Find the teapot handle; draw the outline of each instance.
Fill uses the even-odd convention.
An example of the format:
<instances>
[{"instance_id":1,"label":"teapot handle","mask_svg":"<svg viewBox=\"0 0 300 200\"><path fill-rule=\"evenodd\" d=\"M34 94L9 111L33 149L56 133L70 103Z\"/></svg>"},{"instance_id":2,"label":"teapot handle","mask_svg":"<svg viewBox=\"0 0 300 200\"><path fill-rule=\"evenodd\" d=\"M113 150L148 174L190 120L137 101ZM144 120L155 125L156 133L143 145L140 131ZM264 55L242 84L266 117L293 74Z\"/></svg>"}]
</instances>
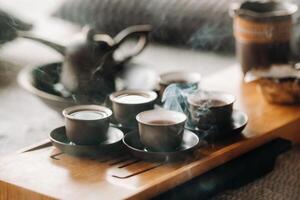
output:
<instances>
[{"instance_id":1,"label":"teapot handle","mask_svg":"<svg viewBox=\"0 0 300 200\"><path fill-rule=\"evenodd\" d=\"M136 35L139 36L139 37L138 41L130 54L124 58L123 59L121 62L125 62L129 60L133 57L141 53L148 43L147 36L152 29L152 26L150 25L135 25L137 26L132 26L127 28L123 30L118 34L114 37L115 45L115 49L116 49L129 38Z\"/></svg>"}]
</instances>

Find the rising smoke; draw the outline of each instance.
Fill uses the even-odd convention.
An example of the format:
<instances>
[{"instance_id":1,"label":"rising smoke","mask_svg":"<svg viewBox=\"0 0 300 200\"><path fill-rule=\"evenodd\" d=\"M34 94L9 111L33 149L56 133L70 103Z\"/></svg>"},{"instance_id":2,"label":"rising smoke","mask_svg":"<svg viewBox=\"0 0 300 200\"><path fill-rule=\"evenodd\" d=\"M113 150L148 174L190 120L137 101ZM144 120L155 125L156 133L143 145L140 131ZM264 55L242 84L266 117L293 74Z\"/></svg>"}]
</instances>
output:
<instances>
[{"instance_id":1,"label":"rising smoke","mask_svg":"<svg viewBox=\"0 0 300 200\"><path fill-rule=\"evenodd\" d=\"M219 132L218 126L217 126L215 117L210 110L211 102L210 92L204 91L200 89L194 84L171 84L166 88L162 98L163 106L165 109L172 110L180 112L185 113L187 117L186 128L194 131L198 132L199 136L204 139L213 140L218 136ZM188 97L192 97L198 99L209 99L202 104L196 109L192 108L188 101Z\"/></svg>"}]
</instances>

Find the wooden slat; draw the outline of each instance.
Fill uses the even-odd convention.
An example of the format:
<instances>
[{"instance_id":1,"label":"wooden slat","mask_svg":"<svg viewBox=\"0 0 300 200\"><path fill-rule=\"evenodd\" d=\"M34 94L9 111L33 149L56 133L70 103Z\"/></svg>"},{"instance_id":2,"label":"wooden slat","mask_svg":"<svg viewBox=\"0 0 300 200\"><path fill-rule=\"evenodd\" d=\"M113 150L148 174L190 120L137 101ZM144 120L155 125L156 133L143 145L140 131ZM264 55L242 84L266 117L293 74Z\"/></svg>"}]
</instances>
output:
<instances>
[{"instance_id":1,"label":"wooden slat","mask_svg":"<svg viewBox=\"0 0 300 200\"><path fill-rule=\"evenodd\" d=\"M44 140L38 143L31 146L25 148L18 151L20 153L25 153L31 151L33 151L47 147L52 146L51 141L49 139L45 139L47 140Z\"/></svg>"}]
</instances>

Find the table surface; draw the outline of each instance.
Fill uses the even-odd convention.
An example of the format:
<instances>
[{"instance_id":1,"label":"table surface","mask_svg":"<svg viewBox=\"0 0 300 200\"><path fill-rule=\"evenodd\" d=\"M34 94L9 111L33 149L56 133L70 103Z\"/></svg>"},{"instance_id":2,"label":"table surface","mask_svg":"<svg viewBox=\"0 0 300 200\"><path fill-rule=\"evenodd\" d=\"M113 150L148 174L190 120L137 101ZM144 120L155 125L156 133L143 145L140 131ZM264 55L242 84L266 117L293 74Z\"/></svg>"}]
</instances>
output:
<instances>
[{"instance_id":1,"label":"table surface","mask_svg":"<svg viewBox=\"0 0 300 200\"><path fill-rule=\"evenodd\" d=\"M51 146L39 150L22 153L17 153L0 159L0 187L5 190L0 195L0 199L16 199L26 196L32 199L46 199L57 198L80 199L84 198L89 199L99 198L122 199L142 199L154 196L188 180L230 160L263 144L277 137L283 137L293 140L295 143L300 141L299 133L300 107L294 106L283 106L267 104L255 84L242 84L240 70L236 67L232 67L207 78L203 82L203 88L208 88L212 90L218 90L230 92L236 95L237 101L234 108L242 110L248 114L249 118L249 123L242 136L229 139L221 143L198 150L198 159L187 163L175 163L171 164L161 163L150 163L136 160L130 157L88 159L77 158L63 154L56 156L55 159L49 157L57 152L55 148Z\"/></svg>"}]
</instances>

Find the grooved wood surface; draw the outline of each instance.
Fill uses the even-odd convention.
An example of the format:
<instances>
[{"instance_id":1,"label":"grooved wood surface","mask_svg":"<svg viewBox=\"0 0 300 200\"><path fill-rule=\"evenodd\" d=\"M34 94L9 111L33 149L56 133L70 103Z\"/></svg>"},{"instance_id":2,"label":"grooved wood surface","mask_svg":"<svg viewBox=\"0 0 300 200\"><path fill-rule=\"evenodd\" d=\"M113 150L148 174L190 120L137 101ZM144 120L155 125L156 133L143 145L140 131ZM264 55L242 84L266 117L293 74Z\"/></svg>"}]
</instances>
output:
<instances>
[{"instance_id":1,"label":"grooved wood surface","mask_svg":"<svg viewBox=\"0 0 300 200\"><path fill-rule=\"evenodd\" d=\"M25 197L30 197L30 199L49 199L53 198L72 199L141 199L152 197L230 160L263 144L277 137L283 137L291 139L295 142L300 142L299 132L300 128L298 125L300 121L300 107L294 106L285 106L273 105L266 103L254 83L246 85L242 83L240 73L237 67L232 67L207 78L202 84L204 88L208 88L216 90L222 90L233 93L237 96L237 101L235 107L244 111L249 115L249 123L242 136L230 138L226 141L197 150L198 157L196 160L183 163L175 163L171 164L161 163L150 163L134 159L130 156L109 158L83 159L57 153L54 147L50 146L39 150L17 153L0 159L0 183L5 192L2 192L3 198L8 197L12 197L9 199L21 199ZM56 154L55 159L49 157L53 154Z\"/></svg>"}]
</instances>

